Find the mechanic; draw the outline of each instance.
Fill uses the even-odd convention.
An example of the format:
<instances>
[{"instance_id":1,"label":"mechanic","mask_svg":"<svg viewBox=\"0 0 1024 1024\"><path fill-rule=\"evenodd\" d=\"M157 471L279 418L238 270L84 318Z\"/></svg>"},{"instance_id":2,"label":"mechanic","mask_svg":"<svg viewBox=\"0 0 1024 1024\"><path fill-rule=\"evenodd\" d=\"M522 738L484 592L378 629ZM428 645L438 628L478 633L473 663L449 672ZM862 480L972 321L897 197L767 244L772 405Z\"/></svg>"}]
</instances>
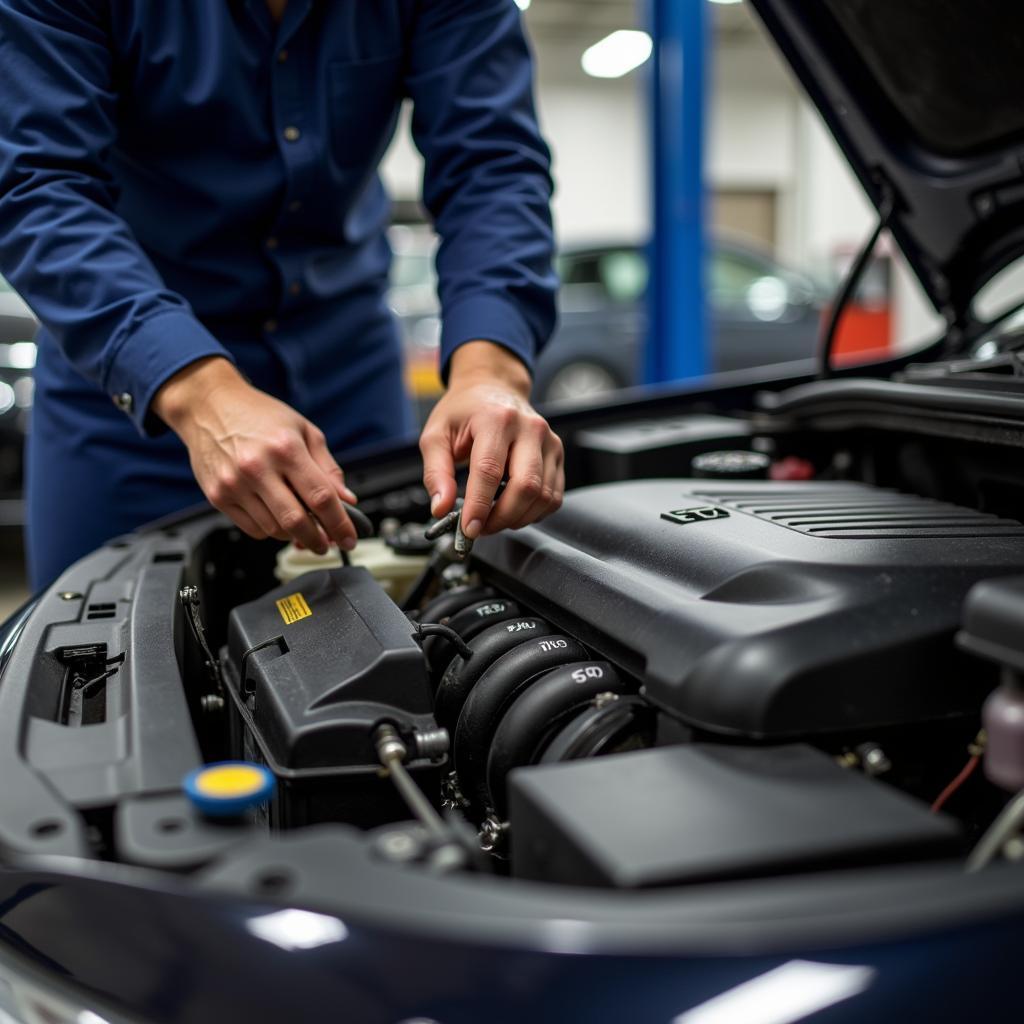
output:
<instances>
[{"instance_id":1,"label":"mechanic","mask_svg":"<svg viewBox=\"0 0 1024 1024\"><path fill-rule=\"evenodd\" d=\"M405 95L413 100L413 136L425 159L423 197L442 241L437 260L442 317L441 362L447 388L421 434L425 481L435 516L451 510L456 497L455 465L470 462L462 527L468 537L524 525L559 507L564 486L561 442L529 404L531 361L555 322L549 160L533 111L531 59L514 0L174 0L0 0L0 269L41 319L34 408L27 454L28 555L32 584L41 588L78 557L115 535L206 498L253 538L290 539L317 551L355 546L355 532L341 501L355 501L332 454L403 436L411 426L402 380L399 334L385 301L390 259L385 233L390 207L376 171ZM491 501L504 475L510 481L496 504Z\"/></svg>"}]
</instances>

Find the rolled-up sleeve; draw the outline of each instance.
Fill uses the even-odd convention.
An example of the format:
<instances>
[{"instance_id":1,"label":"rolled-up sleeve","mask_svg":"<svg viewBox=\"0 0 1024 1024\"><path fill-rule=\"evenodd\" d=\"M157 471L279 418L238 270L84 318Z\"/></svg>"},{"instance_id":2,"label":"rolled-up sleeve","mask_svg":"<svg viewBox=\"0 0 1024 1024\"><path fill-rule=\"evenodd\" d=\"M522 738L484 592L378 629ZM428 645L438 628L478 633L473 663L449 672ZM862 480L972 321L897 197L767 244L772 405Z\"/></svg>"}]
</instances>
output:
<instances>
[{"instance_id":1,"label":"rolled-up sleeve","mask_svg":"<svg viewBox=\"0 0 1024 1024\"><path fill-rule=\"evenodd\" d=\"M148 412L153 395L170 376L193 361L211 355L231 357L195 316L185 299L167 288L123 219L116 214L117 188L106 159L117 138L113 61L106 5L96 0L0 0L0 271L23 296L75 369L110 395L145 435L164 429Z\"/></svg>"},{"instance_id":2,"label":"rolled-up sleeve","mask_svg":"<svg viewBox=\"0 0 1024 1024\"><path fill-rule=\"evenodd\" d=\"M422 0L411 42L407 90L413 101L413 137L425 160L423 196L441 240L437 261L442 318L441 361L445 380L453 351L470 340L491 340L514 352L529 368L554 327L556 279L553 271L550 154L538 128L532 93L533 64L515 0Z\"/></svg>"}]
</instances>

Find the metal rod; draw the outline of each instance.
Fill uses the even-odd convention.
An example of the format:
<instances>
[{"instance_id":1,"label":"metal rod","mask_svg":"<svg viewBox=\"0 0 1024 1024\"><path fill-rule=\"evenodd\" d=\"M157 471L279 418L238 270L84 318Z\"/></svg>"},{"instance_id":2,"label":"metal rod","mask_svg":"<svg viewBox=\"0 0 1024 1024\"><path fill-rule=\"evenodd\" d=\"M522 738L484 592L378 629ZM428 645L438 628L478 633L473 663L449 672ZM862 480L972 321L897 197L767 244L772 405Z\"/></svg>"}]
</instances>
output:
<instances>
[{"instance_id":1,"label":"metal rod","mask_svg":"<svg viewBox=\"0 0 1024 1024\"><path fill-rule=\"evenodd\" d=\"M1002 850L1005 845L1024 825L1024 790L1015 796L1005 807L976 845L968 857L966 868L967 872L973 873L987 866Z\"/></svg>"},{"instance_id":2,"label":"metal rod","mask_svg":"<svg viewBox=\"0 0 1024 1024\"><path fill-rule=\"evenodd\" d=\"M381 763L405 802L416 818L431 832L447 837L449 833L448 827L405 768L404 762L407 752L405 745L391 725L381 725L375 733L375 746Z\"/></svg>"}]
</instances>

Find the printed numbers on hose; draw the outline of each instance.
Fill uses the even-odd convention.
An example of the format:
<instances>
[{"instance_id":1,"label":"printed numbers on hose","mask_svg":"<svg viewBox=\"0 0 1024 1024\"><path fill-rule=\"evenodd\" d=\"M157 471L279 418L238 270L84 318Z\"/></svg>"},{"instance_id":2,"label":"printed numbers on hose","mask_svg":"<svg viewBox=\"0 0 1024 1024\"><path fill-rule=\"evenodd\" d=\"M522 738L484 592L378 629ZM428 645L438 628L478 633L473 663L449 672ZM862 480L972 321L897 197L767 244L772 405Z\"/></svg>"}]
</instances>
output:
<instances>
[{"instance_id":1,"label":"printed numbers on hose","mask_svg":"<svg viewBox=\"0 0 1024 1024\"><path fill-rule=\"evenodd\" d=\"M571 674L571 678L578 684L583 684L589 679L598 679L604 677L604 669L598 666L586 666L588 667L575 669Z\"/></svg>"},{"instance_id":2,"label":"printed numbers on hose","mask_svg":"<svg viewBox=\"0 0 1024 1024\"><path fill-rule=\"evenodd\" d=\"M555 640L543 640L539 642L539 646L542 651L549 651L568 647L568 641L564 639L557 639Z\"/></svg>"},{"instance_id":3,"label":"printed numbers on hose","mask_svg":"<svg viewBox=\"0 0 1024 1024\"><path fill-rule=\"evenodd\" d=\"M510 633L514 633L524 630L531 630L535 629L537 624L529 621L518 621L510 624L506 626L506 630Z\"/></svg>"},{"instance_id":4,"label":"printed numbers on hose","mask_svg":"<svg viewBox=\"0 0 1024 1024\"><path fill-rule=\"evenodd\" d=\"M477 617L485 617L494 614L499 614L505 610L506 606L504 603L492 603L484 606L476 610Z\"/></svg>"}]
</instances>

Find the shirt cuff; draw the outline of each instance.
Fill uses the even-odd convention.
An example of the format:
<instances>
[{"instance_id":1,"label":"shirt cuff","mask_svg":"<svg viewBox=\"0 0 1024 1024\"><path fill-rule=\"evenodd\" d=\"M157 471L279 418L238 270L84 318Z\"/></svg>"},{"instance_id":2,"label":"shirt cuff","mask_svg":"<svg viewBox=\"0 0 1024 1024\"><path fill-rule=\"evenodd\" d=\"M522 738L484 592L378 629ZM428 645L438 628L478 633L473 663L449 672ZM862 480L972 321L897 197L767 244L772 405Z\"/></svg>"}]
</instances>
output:
<instances>
[{"instance_id":1,"label":"shirt cuff","mask_svg":"<svg viewBox=\"0 0 1024 1024\"><path fill-rule=\"evenodd\" d=\"M136 325L111 357L103 386L116 406L127 414L143 437L155 437L165 432L167 427L150 409L153 398L161 386L173 375L188 365L202 358L218 356L234 360L226 348L188 311L173 309L150 316Z\"/></svg>"},{"instance_id":2,"label":"shirt cuff","mask_svg":"<svg viewBox=\"0 0 1024 1024\"><path fill-rule=\"evenodd\" d=\"M518 357L532 374L537 345L532 332L522 312L514 302L502 296L491 294L479 294L461 300L444 313L441 343L441 378L447 387L451 358L455 350L463 344L473 341L488 341L501 345Z\"/></svg>"}]
</instances>

